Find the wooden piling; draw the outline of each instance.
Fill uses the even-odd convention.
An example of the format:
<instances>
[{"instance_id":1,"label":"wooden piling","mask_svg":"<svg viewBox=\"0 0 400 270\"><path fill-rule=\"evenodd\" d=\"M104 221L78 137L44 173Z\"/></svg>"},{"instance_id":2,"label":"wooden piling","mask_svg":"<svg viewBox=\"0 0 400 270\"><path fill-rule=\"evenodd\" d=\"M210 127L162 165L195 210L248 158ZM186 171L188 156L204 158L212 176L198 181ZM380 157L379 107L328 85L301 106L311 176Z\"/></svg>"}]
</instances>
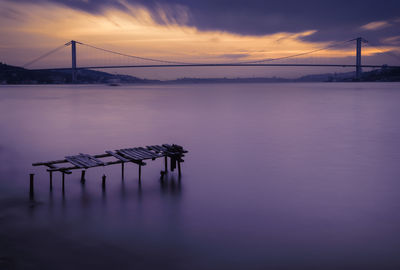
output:
<instances>
[{"instance_id":1,"label":"wooden piling","mask_svg":"<svg viewBox=\"0 0 400 270\"><path fill-rule=\"evenodd\" d=\"M181 176L181 163L178 159L178 174L180 178Z\"/></svg>"},{"instance_id":2,"label":"wooden piling","mask_svg":"<svg viewBox=\"0 0 400 270\"><path fill-rule=\"evenodd\" d=\"M167 173L168 171L168 167L167 156L165 156L165 163L164 161L165 165L165 169L164 172Z\"/></svg>"},{"instance_id":3,"label":"wooden piling","mask_svg":"<svg viewBox=\"0 0 400 270\"><path fill-rule=\"evenodd\" d=\"M51 171L49 172L50 180L50 190L54 189L53 188L53 172Z\"/></svg>"},{"instance_id":4,"label":"wooden piling","mask_svg":"<svg viewBox=\"0 0 400 270\"><path fill-rule=\"evenodd\" d=\"M124 179L124 162L121 163L121 167L122 173L121 171L122 175L122 179Z\"/></svg>"},{"instance_id":5,"label":"wooden piling","mask_svg":"<svg viewBox=\"0 0 400 270\"><path fill-rule=\"evenodd\" d=\"M34 195L34 175L32 172L30 175L30 187L29 192L31 200L32 199Z\"/></svg>"},{"instance_id":6,"label":"wooden piling","mask_svg":"<svg viewBox=\"0 0 400 270\"><path fill-rule=\"evenodd\" d=\"M80 179L81 183L85 183L85 172L87 171L83 170L81 172L81 181Z\"/></svg>"},{"instance_id":7,"label":"wooden piling","mask_svg":"<svg viewBox=\"0 0 400 270\"><path fill-rule=\"evenodd\" d=\"M143 166L139 164L139 181L141 181L141 166Z\"/></svg>"},{"instance_id":8,"label":"wooden piling","mask_svg":"<svg viewBox=\"0 0 400 270\"><path fill-rule=\"evenodd\" d=\"M106 175L103 175L102 178L102 189L104 190L106 186Z\"/></svg>"},{"instance_id":9,"label":"wooden piling","mask_svg":"<svg viewBox=\"0 0 400 270\"><path fill-rule=\"evenodd\" d=\"M62 190L64 193L65 189L65 172L62 172Z\"/></svg>"}]
</instances>

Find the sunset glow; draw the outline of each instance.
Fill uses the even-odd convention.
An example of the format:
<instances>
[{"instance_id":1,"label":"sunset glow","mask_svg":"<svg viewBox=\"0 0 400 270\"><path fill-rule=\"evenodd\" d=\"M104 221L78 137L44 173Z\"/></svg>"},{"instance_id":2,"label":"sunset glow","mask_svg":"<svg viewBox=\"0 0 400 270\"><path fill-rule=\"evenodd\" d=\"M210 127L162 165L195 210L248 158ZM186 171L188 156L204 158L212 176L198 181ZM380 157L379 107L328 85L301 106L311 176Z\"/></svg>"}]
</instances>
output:
<instances>
[{"instance_id":1,"label":"sunset glow","mask_svg":"<svg viewBox=\"0 0 400 270\"><path fill-rule=\"evenodd\" d=\"M193 63L219 63L242 62L278 58L315 50L329 46L336 42L311 42L306 39L316 34L318 30L314 29L298 32L281 32L265 35L247 35L215 30L204 31L192 26L180 24L190 18L190 13L184 7L178 8L179 20L173 20L168 17L168 13L160 6L157 11L164 23L161 24L155 20L149 10L142 6L125 3L125 10L110 7L100 13L91 13L56 4L47 3L39 5L35 4L20 4L2 0L0 5L3 15L0 20L2 26L0 34L3 38L0 49L1 61L15 65L22 65L40 55L73 39L88 44L136 56ZM315 59L344 58L354 57L354 42L345 46L319 51L313 54L310 60L309 55L296 57L295 61L316 61ZM68 57L67 51L49 59L44 59L31 68L40 68L52 66L69 66ZM108 58L103 54L91 55L79 48L77 53L81 52L79 60L80 64L93 65L90 59L97 58L96 63L100 63L103 58ZM397 46L387 46L378 48L364 48L363 56L372 56L383 51L397 50ZM375 22L362 26L370 30L377 28L384 27L384 22Z\"/></svg>"}]
</instances>

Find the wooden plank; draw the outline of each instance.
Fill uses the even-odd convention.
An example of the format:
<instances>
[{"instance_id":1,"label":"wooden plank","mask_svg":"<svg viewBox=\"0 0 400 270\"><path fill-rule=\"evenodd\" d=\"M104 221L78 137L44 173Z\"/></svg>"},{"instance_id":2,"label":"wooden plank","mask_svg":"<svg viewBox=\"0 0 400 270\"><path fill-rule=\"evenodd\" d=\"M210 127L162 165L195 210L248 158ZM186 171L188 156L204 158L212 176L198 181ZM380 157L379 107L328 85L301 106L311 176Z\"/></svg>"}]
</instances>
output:
<instances>
[{"instance_id":1,"label":"wooden plank","mask_svg":"<svg viewBox=\"0 0 400 270\"><path fill-rule=\"evenodd\" d=\"M130 160L125 158L122 156L114 152L110 151L105 151L105 152L118 159L119 160L126 162L129 162Z\"/></svg>"},{"instance_id":2,"label":"wooden plank","mask_svg":"<svg viewBox=\"0 0 400 270\"><path fill-rule=\"evenodd\" d=\"M80 153L80 155L81 155L88 158L90 160L98 164L99 165L104 165L104 162L103 162L95 157L87 154L84 154Z\"/></svg>"},{"instance_id":3,"label":"wooden plank","mask_svg":"<svg viewBox=\"0 0 400 270\"><path fill-rule=\"evenodd\" d=\"M153 146L146 146L146 148L150 151L152 151L156 153L160 153L161 151Z\"/></svg>"},{"instance_id":4,"label":"wooden plank","mask_svg":"<svg viewBox=\"0 0 400 270\"><path fill-rule=\"evenodd\" d=\"M162 152L169 150L165 147L160 145L156 145L156 147L160 149L162 151L164 151Z\"/></svg>"},{"instance_id":5,"label":"wooden plank","mask_svg":"<svg viewBox=\"0 0 400 270\"><path fill-rule=\"evenodd\" d=\"M133 154L141 158L142 159L148 159L148 156L141 153L137 151L133 148L128 149L126 150Z\"/></svg>"},{"instance_id":6,"label":"wooden plank","mask_svg":"<svg viewBox=\"0 0 400 270\"><path fill-rule=\"evenodd\" d=\"M110 157L111 155L107 153L105 154L94 155L95 158L99 158Z\"/></svg>"},{"instance_id":7,"label":"wooden plank","mask_svg":"<svg viewBox=\"0 0 400 270\"><path fill-rule=\"evenodd\" d=\"M82 158L78 155L79 156L73 156L69 158L71 158L76 162L83 164L86 167L93 167L93 164Z\"/></svg>"},{"instance_id":8,"label":"wooden plank","mask_svg":"<svg viewBox=\"0 0 400 270\"><path fill-rule=\"evenodd\" d=\"M74 165L78 167L85 168L87 168L87 165L75 160L76 159L72 159L74 158L70 156L67 156L65 157L67 161Z\"/></svg>"},{"instance_id":9,"label":"wooden plank","mask_svg":"<svg viewBox=\"0 0 400 270\"><path fill-rule=\"evenodd\" d=\"M189 152L185 150L184 151L183 147L180 146L175 144L171 145L167 144L163 144L164 147L168 149L166 150L171 153L177 154L181 154Z\"/></svg>"},{"instance_id":10,"label":"wooden plank","mask_svg":"<svg viewBox=\"0 0 400 270\"><path fill-rule=\"evenodd\" d=\"M73 167L66 167L60 168L48 169L47 171L51 172L52 171L58 171L63 172L70 174L69 170L83 169L81 167L75 166ZM104 166L117 164L121 164L123 162L121 161L112 161L110 162L106 162ZM96 166L92 166L95 167L99 167L103 165L98 165ZM142 163L142 165L146 165L146 163Z\"/></svg>"},{"instance_id":11,"label":"wooden plank","mask_svg":"<svg viewBox=\"0 0 400 270\"><path fill-rule=\"evenodd\" d=\"M146 154L141 153L135 149L133 148L129 148L131 149L127 149L128 151L134 155L138 156L139 157L143 160L151 158L152 157L150 157Z\"/></svg>"},{"instance_id":12,"label":"wooden plank","mask_svg":"<svg viewBox=\"0 0 400 270\"><path fill-rule=\"evenodd\" d=\"M87 166L91 167L95 165L96 165L98 164L92 161L84 155L80 153L79 155L76 155L72 157L77 161L87 165Z\"/></svg>"},{"instance_id":13,"label":"wooden plank","mask_svg":"<svg viewBox=\"0 0 400 270\"><path fill-rule=\"evenodd\" d=\"M84 164L87 164L87 166L92 167L98 164L92 161L88 158L85 156L81 154L78 155L72 157L75 159L75 160Z\"/></svg>"},{"instance_id":14,"label":"wooden plank","mask_svg":"<svg viewBox=\"0 0 400 270\"><path fill-rule=\"evenodd\" d=\"M142 147L141 147L136 148L140 151L144 152L148 154L153 158L161 157L162 156L157 153L151 151Z\"/></svg>"},{"instance_id":15,"label":"wooden plank","mask_svg":"<svg viewBox=\"0 0 400 270\"><path fill-rule=\"evenodd\" d=\"M166 148L159 145L152 145L154 146L149 146L153 149L154 149L159 152L163 152L167 150Z\"/></svg>"},{"instance_id":16,"label":"wooden plank","mask_svg":"<svg viewBox=\"0 0 400 270\"><path fill-rule=\"evenodd\" d=\"M151 158L151 156L147 153L145 153L141 151L137 148L131 148L130 150L134 152L136 154L140 156L141 156L146 159Z\"/></svg>"},{"instance_id":17,"label":"wooden plank","mask_svg":"<svg viewBox=\"0 0 400 270\"><path fill-rule=\"evenodd\" d=\"M47 164L49 165L45 165L48 166L50 168L57 168L57 166L51 164Z\"/></svg>"},{"instance_id":18,"label":"wooden plank","mask_svg":"<svg viewBox=\"0 0 400 270\"><path fill-rule=\"evenodd\" d=\"M68 161L64 159L63 160L59 160L51 161L43 162L33 163L32 166L47 166L53 164L63 163L67 163Z\"/></svg>"},{"instance_id":19,"label":"wooden plank","mask_svg":"<svg viewBox=\"0 0 400 270\"><path fill-rule=\"evenodd\" d=\"M143 151L137 148L133 148L135 149L131 150L138 154L142 156L146 159L150 159L153 158L153 154L152 154L148 152Z\"/></svg>"},{"instance_id":20,"label":"wooden plank","mask_svg":"<svg viewBox=\"0 0 400 270\"><path fill-rule=\"evenodd\" d=\"M136 155L130 151L128 150L130 149L122 149L120 150L122 154L132 159L140 161L141 159L142 161L142 157Z\"/></svg>"},{"instance_id":21,"label":"wooden plank","mask_svg":"<svg viewBox=\"0 0 400 270\"><path fill-rule=\"evenodd\" d=\"M121 150L117 150L117 152L122 154L122 155L127 157L133 160L137 161L141 161L142 159L139 157L138 157L127 151L125 150L127 149L119 149Z\"/></svg>"}]
</instances>

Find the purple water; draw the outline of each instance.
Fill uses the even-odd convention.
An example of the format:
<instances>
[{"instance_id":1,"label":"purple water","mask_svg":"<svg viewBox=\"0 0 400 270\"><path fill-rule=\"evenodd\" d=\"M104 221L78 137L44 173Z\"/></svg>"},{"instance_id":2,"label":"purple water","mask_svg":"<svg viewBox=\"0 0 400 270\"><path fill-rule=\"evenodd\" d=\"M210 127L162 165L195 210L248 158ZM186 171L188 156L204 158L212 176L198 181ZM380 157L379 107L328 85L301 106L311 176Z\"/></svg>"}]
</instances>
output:
<instances>
[{"instance_id":1,"label":"purple water","mask_svg":"<svg viewBox=\"0 0 400 270\"><path fill-rule=\"evenodd\" d=\"M300 84L225 84L122 86L0 86L0 269L276 269L400 269L400 261L400 84L396 83L306 83ZM44 167L32 167L30 163L58 159L78 153L99 154L103 151L161 143L177 143L189 150L182 167L183 177L179 180L176 172L169 174L164 182L159 181L164 160L150 161L142 168L142 185L138 186L138 167L134 164L126 165L125 180L121 180L121 165L89 169L86 173L86 184L81 186L79 170L67 176L65 195L61 191L61 174L54 175L54 190L49 192L49 177ZM35 199L31 202L28 195L29 173L35 173ZM106 192L101 191L101 177L104 173L107 177Z\"/></svg>"}]
</instances>

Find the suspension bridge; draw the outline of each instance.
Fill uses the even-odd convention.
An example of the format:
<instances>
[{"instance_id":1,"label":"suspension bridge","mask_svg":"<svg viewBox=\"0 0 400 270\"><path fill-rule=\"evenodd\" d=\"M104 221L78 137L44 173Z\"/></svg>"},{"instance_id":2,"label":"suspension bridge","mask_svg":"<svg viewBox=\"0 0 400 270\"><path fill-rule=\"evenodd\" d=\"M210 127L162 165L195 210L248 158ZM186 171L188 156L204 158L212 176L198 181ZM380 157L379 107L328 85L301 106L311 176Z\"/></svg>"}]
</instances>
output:
<instances>
[{"instance_id":1,"label":"suspension bridge","mask_svg":"<svg viewBox=\"0 0 400 270\"><path fill-rule=\"evenodd\" d=\"M80 70L103 69L138 68L168 68L191 67L332 67L355 68L355 78L360 80L363 68L369 68L373 69L382 68L400 68L400 65L396 65L383 63L377 64L362 64L362 50L363 44L367 44L372 45L368 41L361 37L359 37L313 50L274 58L269 58L256 60L235 62L206 63L192 62L185 62L142 57L119 52L94 46L81 42L73 40L42 55L22 66L31 70L41 70L66 71L70 69L73 83L77 80L77 72ZM320 52L334 49L345 44L354 46L355 42L355 61L352 63L322 63L310 63L305 61L306 57ZM126 63L122 64L113 62L112 64L88 64L78 66L78 45L83 47L109 54L114 56L136 60L132 63ZM70 47L71 66L67 67L33 68L28 67L42 60L51 56L65 47ZM393 58L400 59L398 55L380 49L374 46L381 54L385 54ZM287 62L283 63L281 62L293 59L299 59L304 62Z\"/></svg>"}]
</instances>

